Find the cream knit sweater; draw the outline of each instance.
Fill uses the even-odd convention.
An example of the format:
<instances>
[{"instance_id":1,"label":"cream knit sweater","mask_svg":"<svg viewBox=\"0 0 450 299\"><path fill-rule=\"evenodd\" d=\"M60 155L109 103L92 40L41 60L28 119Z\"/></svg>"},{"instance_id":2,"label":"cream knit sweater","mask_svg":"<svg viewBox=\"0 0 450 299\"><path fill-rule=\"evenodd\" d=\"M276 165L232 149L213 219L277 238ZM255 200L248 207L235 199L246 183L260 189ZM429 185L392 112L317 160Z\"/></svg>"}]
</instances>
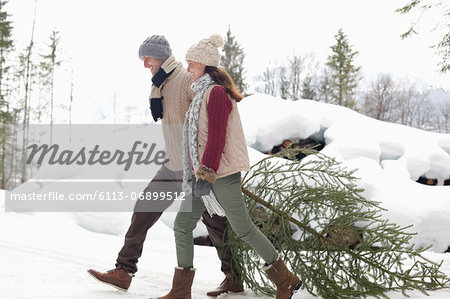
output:
<instances>
[{"instance_id":1,"label":"cream knit sweater","mask_svg":"<svg viewBox=\"0 0 450 299\"><path fill-rule=\"evenodd\" d=\"M174 71L166 81L161 85L161 94L164 98L163 102L163 111L162 126L164 138L166 145L166 158L170 160L164 165L172 171L183 171L182 160L182 129L186 113L193 98L194 94L190 87L192 83L191 77L184 68L180 62Z\"/></svg>"}]
</instances>

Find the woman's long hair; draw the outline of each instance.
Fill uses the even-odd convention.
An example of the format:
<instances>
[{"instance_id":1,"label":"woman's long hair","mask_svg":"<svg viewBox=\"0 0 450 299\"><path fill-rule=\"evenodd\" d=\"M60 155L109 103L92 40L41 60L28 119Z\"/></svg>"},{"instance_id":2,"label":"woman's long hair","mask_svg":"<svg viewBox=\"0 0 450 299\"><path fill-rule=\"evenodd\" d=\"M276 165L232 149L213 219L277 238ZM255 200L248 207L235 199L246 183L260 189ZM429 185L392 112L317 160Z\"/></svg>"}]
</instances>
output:
<instances>
[{"instance_id":1,"label":"woman's long hair","mask_svg":"<svg viewBox=\"0 0 450 299\"><path fill-rule=\"evenodd\" d=\"M238 102L242 100L243 98L242 94L239 92L236 86L231 77L224 69L220 69L216 67L212 66L206 66L205 69L205 73L208 73L211 77L214 82L224 87L231 98L232 98Z\"/></svg>"}]
</instances>

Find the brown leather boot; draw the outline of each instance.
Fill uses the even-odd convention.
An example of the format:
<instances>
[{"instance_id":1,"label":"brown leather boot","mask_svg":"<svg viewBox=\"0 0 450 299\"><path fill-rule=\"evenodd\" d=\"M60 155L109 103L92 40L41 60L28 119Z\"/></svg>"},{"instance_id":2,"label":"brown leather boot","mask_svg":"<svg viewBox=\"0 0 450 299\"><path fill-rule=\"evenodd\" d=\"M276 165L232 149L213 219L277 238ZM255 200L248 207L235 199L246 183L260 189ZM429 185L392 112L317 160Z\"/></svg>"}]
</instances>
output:
<instances>
[{"instance_id":1,"label":"brown leather boot","mask_svg":"<svg viewBox=\"0 0 450 299\"><path fill-rule=\"evenodd\" d=\"M159 299L191 299L191 289L195 273L195 268L186 268L176 267L174 277L173 276L172 288L169 293L162 297L157 298Z\"/></svg>"},{"instance_id":2,"label":"brown leather boot","mask_svg":"<svg viewBox=\"0 0 450 299\"><path fill-rule=\"evenodd\" d=\"M108 271L106 273L102 273L92 269L87 270L88 273L101 282L107 284L116 288L122 291L127 291L131 283L132 278L134 275L129 274L120 268L116 268Z\"/></svg>"},{"instance_id":3,"label":"brown leather boot","mask_svg":"<svg viewBox=\"0 0 450 299\"><path fill-rule=\"evenodd\" d=\"M277 288L276 299L290 299L295 292L301 287L302 283L296 275L289 271L283 261L279 257L275 262L268 266L264 268L264 270L272 281L274 282Z\"/></svg>"},{"instance_id":4,"label":"brown leather boot","mask_svg":"<svg viewBox=\"0 0 450 299\"><path fill-rule=\"evenodd\" d=\"M233 292L235 293L239 292L243 292L244 290L242 282L236 279L233 279L231 274L227 273L225 278L221 284L215 289L211 291L207 292L207 296L211 296L215 297L218 296L223 293Z\"/></svg>"}]
</instances>

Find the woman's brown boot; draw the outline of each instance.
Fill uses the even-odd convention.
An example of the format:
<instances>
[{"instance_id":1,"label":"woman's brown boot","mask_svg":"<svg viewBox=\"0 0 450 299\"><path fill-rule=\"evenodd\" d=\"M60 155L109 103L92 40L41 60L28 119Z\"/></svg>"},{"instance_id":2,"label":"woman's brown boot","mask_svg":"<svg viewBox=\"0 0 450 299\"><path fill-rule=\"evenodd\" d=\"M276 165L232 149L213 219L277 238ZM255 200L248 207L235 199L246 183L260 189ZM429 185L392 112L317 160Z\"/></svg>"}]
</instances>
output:
<instances>
[{"instance_id":1,"label":"woman's brown boot","mask_svg":"<svg viewBox=\"0 0 450 299\"><path fill-rule=\"evenodd\" d=\"M174 277L173 276L172 288L168 294L162 297L157 298L159 299L191 299L191 289L194 277L195 272L195 268L186 268L176 267Z\"/></svg>"},{"instance_id":2,"label":"woman's brown boot","mask_svg":"<svg viewBox=\"0 0 450 299\"><path fill-rule=\"evenodd\" d=\"M302 283L298 277L290 271L287 268L283 261L279 257L275 262L268 266L263 269L269 277L275 284L277 288L276 299L290 299L295 292L301 287Z\"/></svg>"}]
</instances>

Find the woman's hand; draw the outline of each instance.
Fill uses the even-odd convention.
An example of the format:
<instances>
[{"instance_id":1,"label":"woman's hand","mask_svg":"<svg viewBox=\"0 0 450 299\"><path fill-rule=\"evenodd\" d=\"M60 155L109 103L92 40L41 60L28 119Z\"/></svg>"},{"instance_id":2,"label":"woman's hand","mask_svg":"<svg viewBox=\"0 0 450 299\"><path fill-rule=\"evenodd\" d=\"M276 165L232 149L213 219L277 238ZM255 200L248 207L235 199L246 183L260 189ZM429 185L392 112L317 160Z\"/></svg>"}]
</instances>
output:
<instances>
[{"instance_id":1,"label":"woman's hand","mask_svg":"<svg viewBox=\"0 0 450 299\"><path fill-rule=\"evenodd\" d=\"M201 179L197 179L196 183L194 187L193 192L194 197L200 197L204 195L208 195L210 193L211 189L211 184L205 180Z\"/></svg>"}]
</instances>

